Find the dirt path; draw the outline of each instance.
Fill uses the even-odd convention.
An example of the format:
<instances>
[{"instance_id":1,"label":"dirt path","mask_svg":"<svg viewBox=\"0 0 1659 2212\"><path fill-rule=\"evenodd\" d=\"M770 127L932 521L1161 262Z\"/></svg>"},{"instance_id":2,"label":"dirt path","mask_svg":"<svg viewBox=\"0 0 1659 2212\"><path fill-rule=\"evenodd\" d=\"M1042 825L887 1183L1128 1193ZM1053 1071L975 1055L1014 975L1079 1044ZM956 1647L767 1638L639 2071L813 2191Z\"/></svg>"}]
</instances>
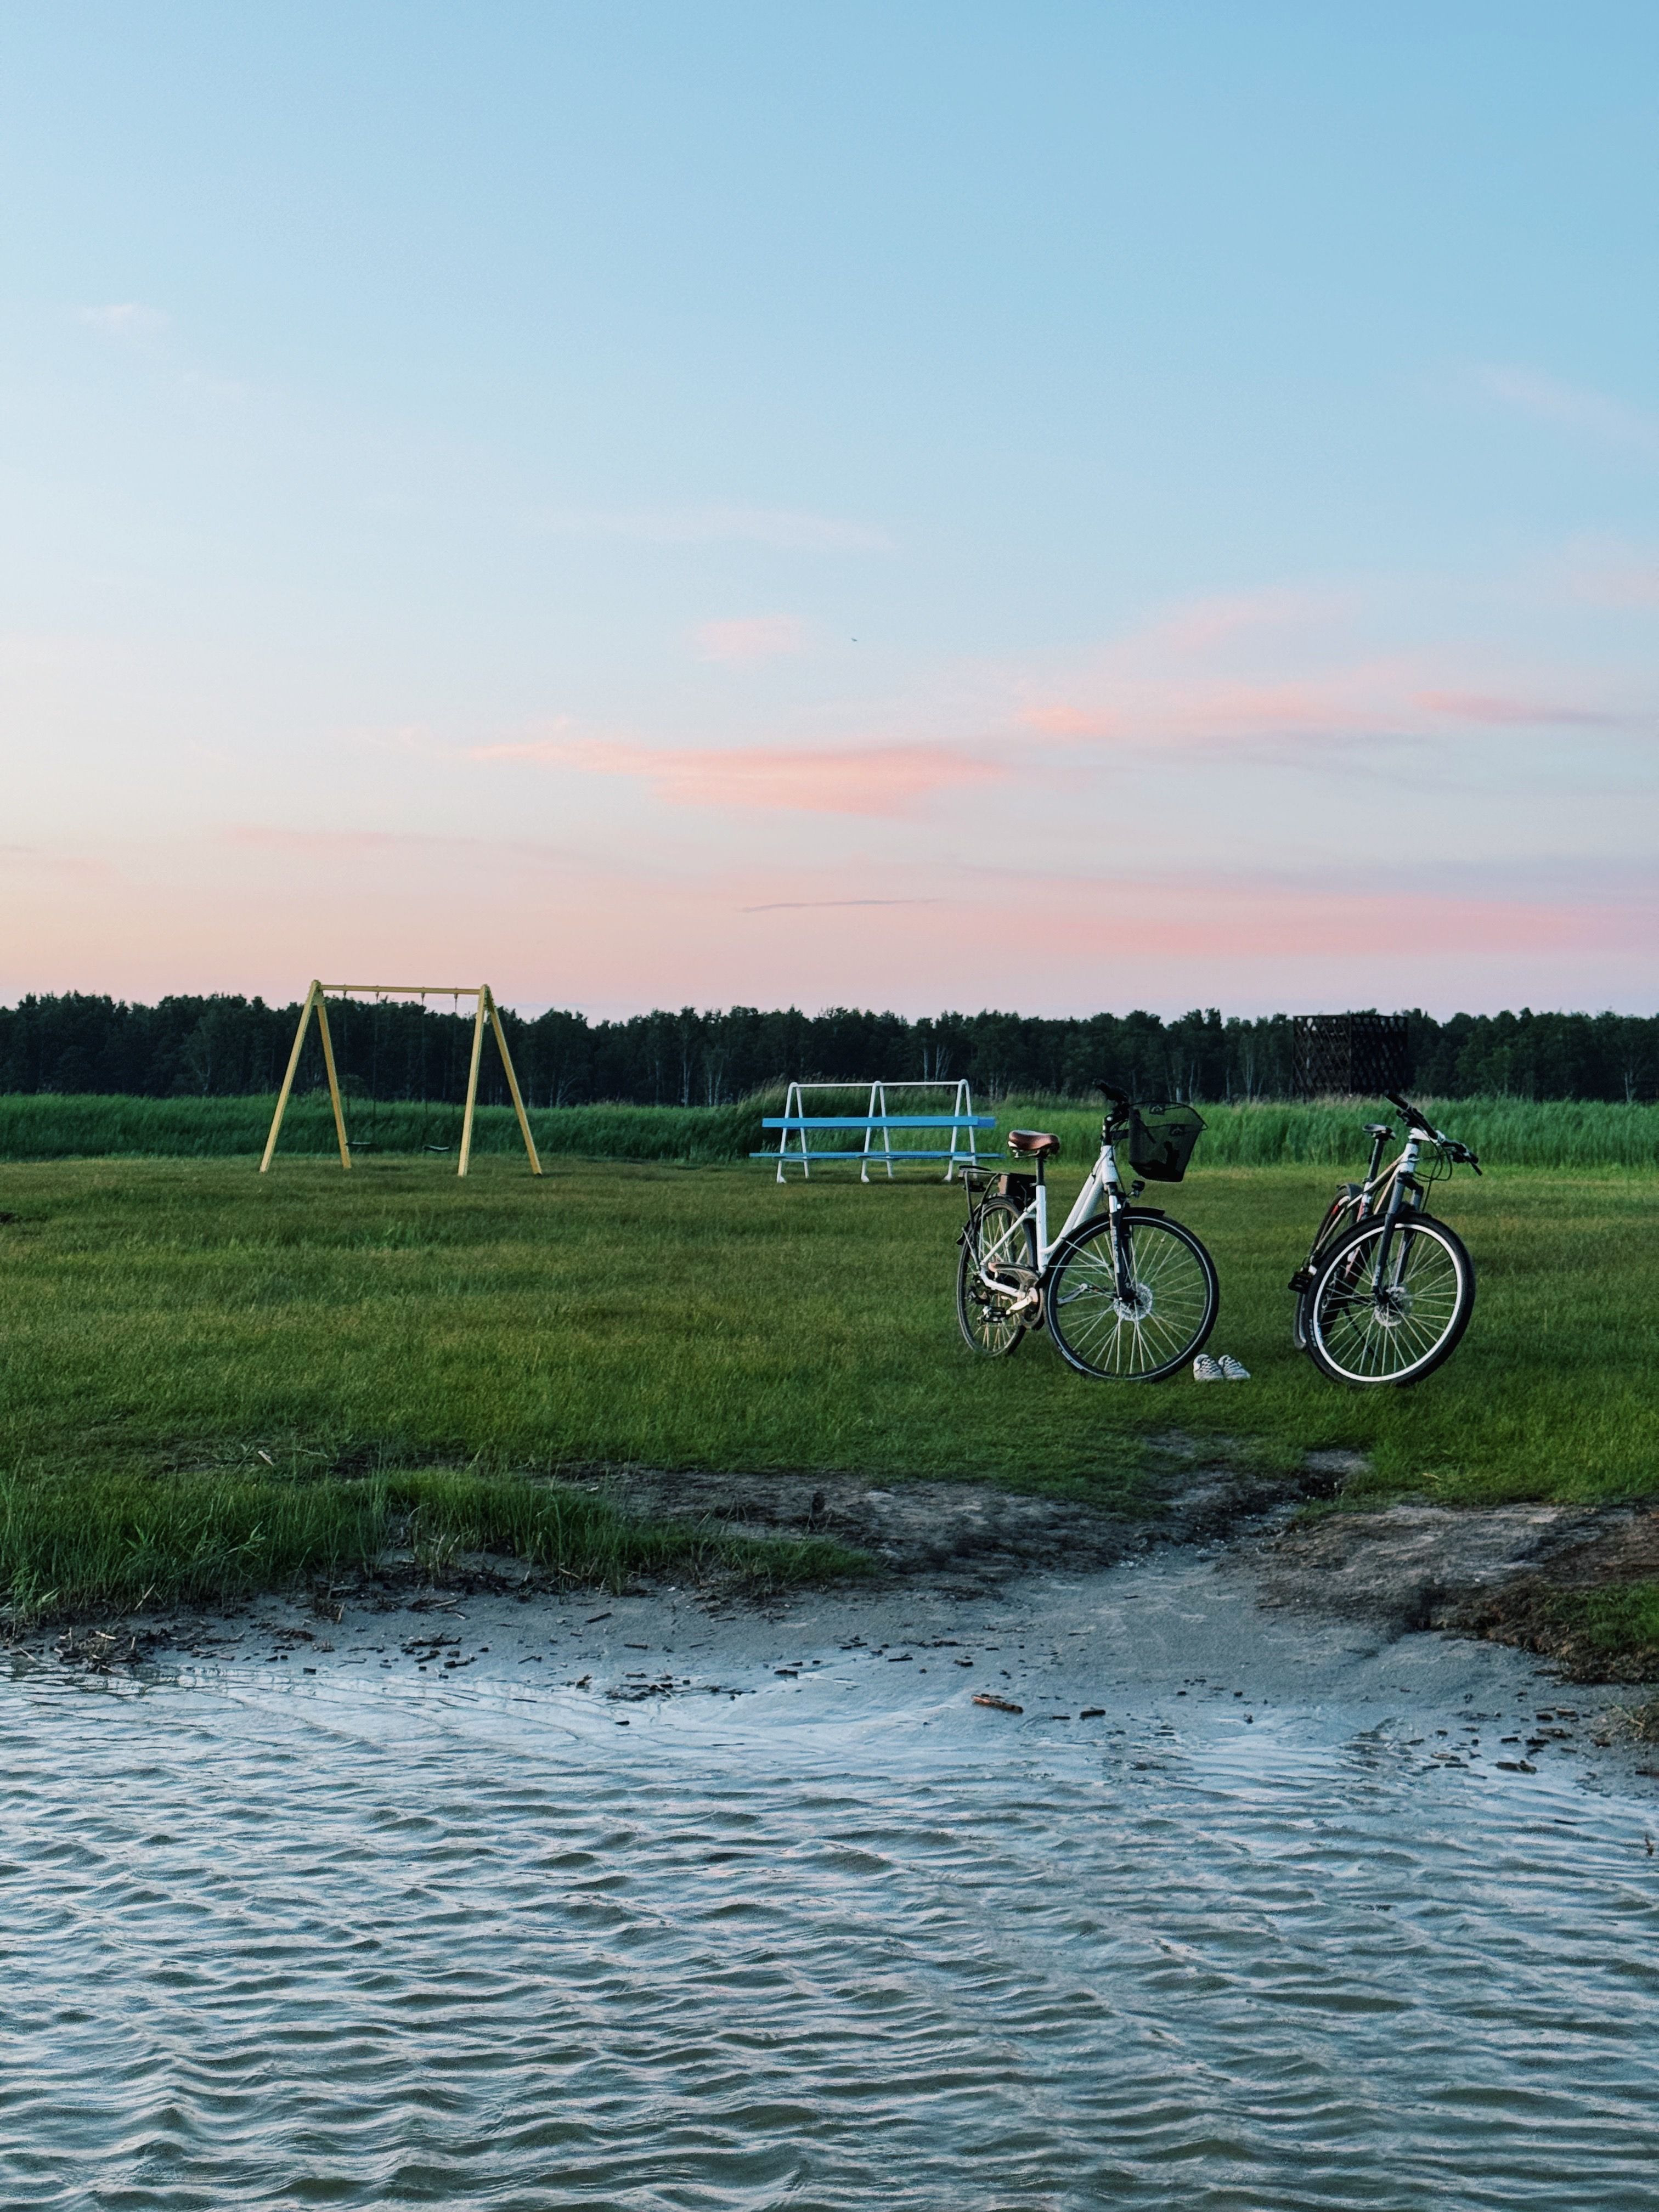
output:
<instances>
[{"instance_id":1,"label":"dirt path","mask_svg":"<svg viewBox=\"0 0 1659 2212\"><path fill-rule=\"evenodd\" d=\"M1659 1511L1637 1507L1586 1508L1534 1504L1471 1511L1401 1504L1375 1512L1338 1513L1285 1530L1255 1548L1262 1605L1365 1620L1391 1637L1428 1627L1518 1644L1549 1656L1575 1679L1642 1681L1659 1678L1659 1646L1631 1650L1614 1661L1584 1638L1559 1601L1574 1593L1659 1578Z\"/></svg>"},{"instance_id":2,"label":"dirt path","mask_svg":"<svg viewBox=\"0 0 1659 2212\"><path fill-rule=\"evenodd\" d=\"M632 1513L702 1522L723 1533L827 1535L871 1554L891 1576L940 1579L976 1594L1026 1571L1060 1567L1090 1570L1110 1565L1152 1545L1225 1537L1267 1512L1330 1494L1339 1481L1362 1463L1347 1453L1311 1454L1297 1474L1283 1478L1246 1472L1219 1447L1171 1433L1156 1440L1156 1466L1131 1510L960 1481L905 1480L886 1487L849 1478L662 1471L640 1468L613 1471L591 1483Z\"/></svg>"},{"instance_id":3,"label":"dirt path","mask_svg":"<svg viewBox=\"0 0 1659 2212\"><path fill-rule=\"evenodd\" d=\"M595 1484L632 1511L702 1521L720 1530L826 1534L871 1554L893 1580L925 1581L963 1596L984 1595L1029 1571L1102 1569L1154 1545L1235 1540L1238 1568L1257 1578L1262 1607L1360 1620L1388 1639L1425 1628L1516 1644L1552 1657L1578 1680L1659 1680L1659 1647L1611 1661L1559 1617L1561 1593L1659 1577L1659 1514L1650 1509L1529 1504L1479 1510L1407 1504L1285 1522L1299 1504L1331 1498L1364 1462L1348 1452L1310 1454L1297 1474L1279 1478L1244 1472L1218 1448L1173 1434L1158 1439L1158 1468L1133 1511L963 1482L912 1481L882 1487L848 1479L622 1470Z\"/></svg>"}]
</instances>

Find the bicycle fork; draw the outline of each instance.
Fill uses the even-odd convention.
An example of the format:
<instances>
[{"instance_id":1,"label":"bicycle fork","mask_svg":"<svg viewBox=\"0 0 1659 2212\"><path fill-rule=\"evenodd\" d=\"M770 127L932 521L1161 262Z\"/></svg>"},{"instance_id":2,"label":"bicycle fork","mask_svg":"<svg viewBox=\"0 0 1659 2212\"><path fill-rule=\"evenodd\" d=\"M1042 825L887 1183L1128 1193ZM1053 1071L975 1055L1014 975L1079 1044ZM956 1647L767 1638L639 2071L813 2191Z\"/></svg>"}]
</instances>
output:
<instances>
[{"instance_id":1,"label":"bicycle fork","mask_svg":"<svg viewBox=\"0 0 1659 2212\"><path fill-rule=\"evenodd\" d=\"M1109 1188L1106 1194L1108 1212L1110 1223L1116 1294L1119 1304L1130 1309L1136 1304L1136 1285L1133 1270L1132 1231L1122 1218L1127 1204L1119 1190Z\"/></svg>"},{"instance_id":2,"label":"bicycle fork","mask_svg":"<svg viewBox=\"0 0 1659 2212\"><path fill-rule=\"evenodd\" d=\"M1394 1178L1371 1277L1371 1295L1379 1305L1389 1294L1401 1290L1401 1281L1391 1279L1390 1268L1402 1215L1420 1210L1422 1192L1414 1174L1419 1148L1414 1139L1407 1142ZM1398 1249L1401 1265L1409 1247L1401 1237Z\"/></svg>"}]
</instances>

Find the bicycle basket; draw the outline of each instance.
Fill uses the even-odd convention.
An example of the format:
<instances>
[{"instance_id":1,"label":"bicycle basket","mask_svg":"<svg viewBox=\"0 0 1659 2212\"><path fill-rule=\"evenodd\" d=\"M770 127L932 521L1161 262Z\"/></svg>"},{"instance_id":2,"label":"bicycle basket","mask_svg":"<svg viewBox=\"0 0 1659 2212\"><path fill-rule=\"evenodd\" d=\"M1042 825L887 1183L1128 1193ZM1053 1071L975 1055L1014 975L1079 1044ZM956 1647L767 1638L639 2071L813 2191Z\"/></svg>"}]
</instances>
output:
<instances>
[{"instance_id":1,"label":"bicycle basket","mask_svg":"<svg viewBox=\"0 0 1659 2212\"><path fill-rule=\"evenodd\" d=\"M1176 1103L1138 1106L1131 1109L1128 1146L1129 1158L1137 1175L1149 1181L1178 1182L1183 1178L1191 1154L1206 1124L1192 1108Z\"/></svg>"}]
</instances>

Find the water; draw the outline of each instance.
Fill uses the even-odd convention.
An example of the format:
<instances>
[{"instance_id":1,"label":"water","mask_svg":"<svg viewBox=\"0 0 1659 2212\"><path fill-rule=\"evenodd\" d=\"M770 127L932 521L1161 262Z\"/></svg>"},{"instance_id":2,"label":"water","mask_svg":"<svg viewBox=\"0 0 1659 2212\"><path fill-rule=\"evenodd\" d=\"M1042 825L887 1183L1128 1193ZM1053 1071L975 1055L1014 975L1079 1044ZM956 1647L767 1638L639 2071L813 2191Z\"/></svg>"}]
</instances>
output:
<instances>
[{"instance_id":1,"label":"water","mask_svg":"<svg viewBox=\"0 0 1659 2212\"><path fill-rule=\"evenodd\" d=\"M1616 1777L1587 1786L1582 1761L1507 1775L1481 1700L1516 1702L1534 1678L1511 1654L1445 1655L1437 1638L1331 1653L1298 1698L1296 1660L1312 1632L1283 1626L1244 1701L1237 1656L1126 1630L1137 1594L1169 1631L1191 1594L1180 1567L1132 1569L971 1623L972 1677L954 1647L842 1650L811 1625L775 1626L721 1687L617 1707L501 1659L444 1680L377 1651L295 1678L291 1662L228 1664L139 1684L35 1675L0 1687L6 1815L0 1902L7 1955L0 2094L0 2199L9 2207L445 2206L690 2208L1642 2208L1659 2198L1659 1863L1644 1851L1656 1808ZM1158 1648L1115 1685L1105 1718L1081 1723L1079 1687L1149 1643ZM969 1686L1020 1689L1024 1718L968 1707Z\"/></svg>"}]
</instances>

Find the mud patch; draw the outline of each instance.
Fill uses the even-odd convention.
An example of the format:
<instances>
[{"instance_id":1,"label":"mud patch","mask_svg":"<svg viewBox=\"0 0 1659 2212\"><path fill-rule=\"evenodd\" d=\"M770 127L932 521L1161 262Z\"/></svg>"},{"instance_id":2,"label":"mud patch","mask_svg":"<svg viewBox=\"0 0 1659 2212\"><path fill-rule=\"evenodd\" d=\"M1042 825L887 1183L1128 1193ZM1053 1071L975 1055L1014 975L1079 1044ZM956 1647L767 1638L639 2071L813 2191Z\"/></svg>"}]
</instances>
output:
<instances>
[{"instance_id":1,"label":"mud patch","mask_svg":"<svg viewBox=\"0 0 1659 2212\"><path fill-rule=\"evenodd\" d=\"M1154 1544L1223 1538L1273 1507L1330 1495L1350 1468L1348 1454L1313 1454L1293 1475L1255 1472L1218 1452L1216 1445L1170 1434L1158 1439L1152 1469L1133 1487L1100 1501L1018 1492L969 1481L907 1480L884 1486L854 1478L627 1469L611 1471L592 1483L630 1514L701 1522L717 1534L823 1534L868 1554L888 1577L940 1578L975 1589L997 1584L1029 1571L1061 1568L1088 1571L1109 1566Z\"/></svg>"},{"instance_id":2,"label":"mud patch","mask_svg":"<svg viewBox=\"0 0 1659 2212\"><path fill-rule=\"evenodd\" d=\"M1365 1622L1389 1637L1431 1628L1516 1644L1547 1656L1577 1680L1638 1681L1659 1678L1659 1644L1613 1652L1585 1631L1581 1598L1589 1593L1659 1580L1659 1513L1631 1508L1595 1509L1543 1504L1472 1510L1401 1504L1377 1512L1340 1513L1282 1533L1258 1555L1261 1601L1265 1606L1328 1613Z\"/></svg>"},{"instance_id":3,"label":"mud patch","mask_svg":"<svg viewBox=\"0 0 1659 2212\"><path fill-rule=\"evenodd\" d=\"M1643 1635L1632 1623L1621 1623L1617 1649L1610 1648L1607 1631L1620 1594L1638 1598L1643 1587L1659 1588L1659 1512L1643 1510L1610 1516L1589 1539L1553 1556L1543 1572L1523 1575L1498 1589L1480 1593L1452 1609L1443 1625L1455 1632L1515 1644L1547 1656L1572 1680L1646 1682L1659 1680L1659 1638ZM1632 1618L1651 1617L1651 1607L1631 1606ZM1645 1740L1659 1740L1657 1728ZM1659 1718L1659 1706L1648 1711Z\"/></svg>"}]
</instances>

